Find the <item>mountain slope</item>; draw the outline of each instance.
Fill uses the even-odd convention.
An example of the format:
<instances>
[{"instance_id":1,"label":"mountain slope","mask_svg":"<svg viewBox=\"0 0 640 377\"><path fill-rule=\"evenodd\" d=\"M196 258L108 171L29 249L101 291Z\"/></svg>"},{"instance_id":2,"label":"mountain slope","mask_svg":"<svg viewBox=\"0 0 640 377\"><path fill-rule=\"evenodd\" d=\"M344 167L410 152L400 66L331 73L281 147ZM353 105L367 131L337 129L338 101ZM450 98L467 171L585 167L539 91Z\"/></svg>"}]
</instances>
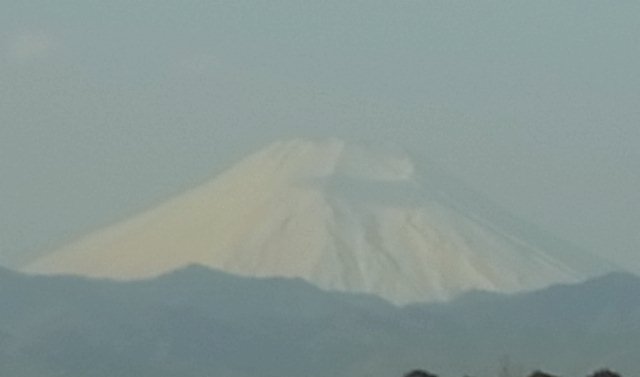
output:
<instances>
[{"instance_id":1,"label":"mountain slope","mask_svg":"<svg viewBox=\"0 0 640 377\"><path fill-rule=\"evenodd\" d=\"M221 176L141 215L91 235L32 264L26 271L42 273L74 273L96 277L137 278L152 276L192 263L198 263L245 276L264 277L273 276L302 278L324 289L377 294L396 303L449 299L468 290L511 292L537 289L554 283L580 281L605 270L602 261L562 248L554 248L510 231L508 227L492 220L495 209L472 210L435 176L404 152L390 148L375 148L334 139L323 141L298 139L274 144L242 161Z\"/></svg>"}]
</instances>

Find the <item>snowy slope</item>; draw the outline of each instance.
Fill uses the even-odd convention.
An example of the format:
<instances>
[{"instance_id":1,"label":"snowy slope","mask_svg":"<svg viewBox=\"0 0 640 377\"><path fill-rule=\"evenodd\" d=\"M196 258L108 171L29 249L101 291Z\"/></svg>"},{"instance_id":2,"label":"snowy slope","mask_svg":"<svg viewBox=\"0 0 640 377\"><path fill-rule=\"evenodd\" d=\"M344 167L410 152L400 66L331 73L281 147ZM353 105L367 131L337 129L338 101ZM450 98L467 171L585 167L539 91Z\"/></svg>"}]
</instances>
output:
<instances>
[{"instance_id":1,"label":"snowy slope","mask_svg":"<svg viewBox=\"0 0 640 377\"><path fill-rule=\"evenodd\" d=\"M141 215L86 237L67 247L38 260L26 269L31 273L74 273L91 276L129 279L152 276L189 264L197 263L242 275L260 277L267 276L300 277L324 289L371 293L376 294L396 303L450 299L462 292L474 289L507 292L537 289L554 283L580 281L600 271L601 262L586 256L541 246L470 210L421 173L424 169L402 151L388 148L372 148L335 139L321 141L297 139L274 144L245 159L217 178Z\"/></svg>"}]
</instances>

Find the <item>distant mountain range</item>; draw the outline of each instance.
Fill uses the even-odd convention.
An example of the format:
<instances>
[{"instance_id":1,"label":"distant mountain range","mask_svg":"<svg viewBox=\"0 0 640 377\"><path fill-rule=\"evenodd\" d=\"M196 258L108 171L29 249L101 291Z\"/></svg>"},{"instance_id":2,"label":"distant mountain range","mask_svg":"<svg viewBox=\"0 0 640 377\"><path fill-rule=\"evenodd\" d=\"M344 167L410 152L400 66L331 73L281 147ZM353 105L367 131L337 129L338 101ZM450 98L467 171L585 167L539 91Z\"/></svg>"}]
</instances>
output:
<instances>
[{"instance_id":1,"label":"distant mountain range","mask_svg":"<svg viewBox=\"0 0 640 377\"><path fill-rule=\"evenodd\" d=\"M412 368L424 368L444 376L497 376L501 367L526 372L539 368L567 376L583 376L600 367L612 367L627 376L640 376L640 277L618 273L608 275L579 284L554 286L540 291L510 295L474 292L448 303L416 304L399 308L373 296L323 291L300 279L268 278L246 278L194 265L149 280L122 282L65 276L52 277L30 276L7 270L0 270L0 375L15 377L130 377L204 377L291 376L320 377L363 376L380 377L399 376Z\"/></svg>"},{"instance_id":2,"label":"distant mountain range","mask_svg":"<svg viewBox=\"0 0 640 377\"><path fill-rule=\"evenodd\" d=\"M155 276L192 263L198 263L239 275L253 277L299 277L323 289L375 294L397 304L447 300L469 291L480 290L510 293L535 290L557 283L578 282L615 269L606 262L555 238L508 214L424 161L396 147L371 146L334 139L322 140L294 139L275 143L246 158L218 177L142 214L103 230L98 231L31 264L26 271L43 273L72 273L95 277L131 279Z\"/></svg>"}]
</instances>

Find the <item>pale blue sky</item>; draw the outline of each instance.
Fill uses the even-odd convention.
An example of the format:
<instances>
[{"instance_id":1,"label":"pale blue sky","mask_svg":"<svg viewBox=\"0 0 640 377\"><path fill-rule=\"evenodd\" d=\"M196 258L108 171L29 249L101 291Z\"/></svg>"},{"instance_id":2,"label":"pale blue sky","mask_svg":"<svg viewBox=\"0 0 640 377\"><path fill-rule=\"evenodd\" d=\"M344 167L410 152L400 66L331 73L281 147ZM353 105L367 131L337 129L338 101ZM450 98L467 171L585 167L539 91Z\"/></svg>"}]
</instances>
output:
<instances>
[{"instance_id":1,"label":"pale blue sky","mask_svg":"<svg viewBox=\"0 0 640 377\"><path fill-rule=\"evenodd\" d=\"M588 249L640 269L640 20L640 3L635 1L27 1L0 1L0 263L15 265L95 228L123 218L210 177L243 154L279 137L311 135L393 140L423 154L514 213Z\"/></svg>"}]
</instances>

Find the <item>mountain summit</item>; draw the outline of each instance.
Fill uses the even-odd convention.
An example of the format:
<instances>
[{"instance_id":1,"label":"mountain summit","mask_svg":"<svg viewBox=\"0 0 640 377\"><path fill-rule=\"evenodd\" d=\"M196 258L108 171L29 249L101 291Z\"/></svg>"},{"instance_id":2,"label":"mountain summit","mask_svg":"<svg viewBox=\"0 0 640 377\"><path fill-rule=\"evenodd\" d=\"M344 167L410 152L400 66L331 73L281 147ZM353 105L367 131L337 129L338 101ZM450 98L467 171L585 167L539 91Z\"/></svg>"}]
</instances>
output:
<instances>
[{"instance_id":1,"label":"mountain summit","mask_svg":"<svg viewBox=\"0 0 640 377\"><path fill-rule=\"evenodd\" d=\"M584 280L603 270L601 261L522 229L527 228L490 205L481 205L449 189L453 184L440 174L432 173L408 154L397 148L377 148L333 139L321 141L297 139L275 143L248 157L214 179L138 216L93 234L38 260L26 269L31 272L51 274L67 273L124 279L144 278L196 263L244 276L259 277L277 276L302 278L324 289L375 294L399 304L420 301L447 300L465 291L476 290L511 292L537 289L556 283Z\"/></svg>"}]
</instances>

